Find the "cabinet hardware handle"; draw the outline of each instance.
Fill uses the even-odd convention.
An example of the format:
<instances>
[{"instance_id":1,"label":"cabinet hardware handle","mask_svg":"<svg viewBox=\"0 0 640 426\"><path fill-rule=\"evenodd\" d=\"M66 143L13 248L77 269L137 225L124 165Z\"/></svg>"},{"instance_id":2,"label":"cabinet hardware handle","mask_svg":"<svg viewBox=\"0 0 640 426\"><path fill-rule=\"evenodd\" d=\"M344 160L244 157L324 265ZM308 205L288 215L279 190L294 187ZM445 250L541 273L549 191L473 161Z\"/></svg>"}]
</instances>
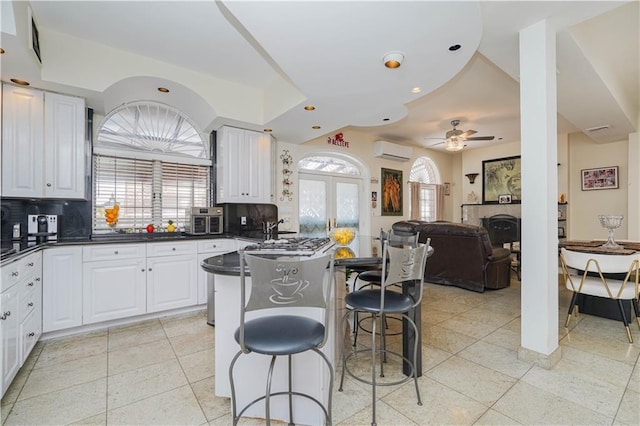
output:
<instances>
[{"instance_id":1,"label":"cabinet hardware handle","mask_svg":"<svg viewBox=\"0 0 640 426\"><path fill-rule=\"evenodd\" d=\"M34 303L33 302L29 302L27 306L29 307L33 307L34 305Z\"/></svg>"},{"instance_id":2,"label":"cabinet hardware handle","mask_svg":"<svg viewBox=\"0 0 640 426\"><path fill-rule=\"evenodd\" d=\"M26 285L32 287L34 286L34 283L32 282L30 282Z\"/></svg>"},{"instance_id":3,"label":"cabinet hardware handle","mask_svg":"<svg viewBox=\"0 0 640 426\"><path fill-rule=\"evenodd\" d=\"M212 246L212 248L216 248L217 247L214 243Z\"/></svg>"},{"instance_id":4,"label":"cabinet hardware handle","mask_svg":"<svg viewBox=\"0 0 640 426\"><path fill-rule=\"evenodd\" d=\"M12 275L13 277L17 277L19 274L20 273L16 271L12 273Z\"/></svg>"},{"instance_id":5,"label":"cabinet hardware handle","mask_svg":"<svg viewBox=\"0 0 640 426\"><path fill-rule=\"evenodd\" d=\"M148 268L148 271L151 272L152 270L152 268Z\"/></svg>"},{"instance_id":6,"label":"cabinet hardware handle","mask_svg":"<svg viewBox=\"0 0 640 426\"><path fill-rule=\"evenodd\" d=\"M12 312L8 311L4 313L2 317L0 317L0 319L4 320L12 314L10 313Z\"/></svg>"},{"instance_id":7,"label":"cabinet hardware handle","mask_svg":"<svg viewBox=\"0 0 640 426\"><path fill-rule=\"evenodd\" d=\"M35 279L36 282L38 282L42 279L38 277L38 278Z\"/></svg>"},{"instance_id":8,"label":"cabinet hardware handle","mask_svg":"<svg viewBox=\"0 0 640 426\"><path fill-rule=\"evenodd\" d=\"M32 332L28 334L28 337L33 337L36 335L34 334L36 333Z\"/></svg>"},{"instance_id":9,"label":"cabinet hardware handle","mask_svg":"<svg viewBox=\"0 0 640 426\"><path fill-rule=\"evenodd\" d=\"M29 265L27 266L31 267L35 265L33 264L35 263L31 262L27 264Z\"/></svg>"},{"instance_id":10,"label":"cabinet hardware handle","mask_svg":"<svg viewBox=\"0 0 640 426\"><path fill-rule=\"evenodd\" d=\"M114 251L114 253L116 256L119 252L118 251Z\"/></svg>"},{"instance_id":11,"label":"cabinet hardware handle","mask_svg":"<svg viewBox=\"0 0 640 426\"><path fill-rule=\"evenodd\" d=\"M176 250L175 246L173 249L172 247L172 251L176 251Z\"/></svg>"},{"instance_id":12,"label":"cabinet hardware handle","mask_svg":"<svg viewBox=\"0 0 640 426\"><path fill-rule=\"evenodd\" d=\"M145 269L141 269L141 272L145 272Z\"/></svg>"},{"instance_id":13,"label":"cabinet hardware handle","mask_svg":"<svg viewBox=\"0 0 640 426\"><path fill-rule=\"evenodd\" d=\"M47 183L46 185L47 187L51 187L53 185L51 183Z\"/></svg>"}]
</instances>

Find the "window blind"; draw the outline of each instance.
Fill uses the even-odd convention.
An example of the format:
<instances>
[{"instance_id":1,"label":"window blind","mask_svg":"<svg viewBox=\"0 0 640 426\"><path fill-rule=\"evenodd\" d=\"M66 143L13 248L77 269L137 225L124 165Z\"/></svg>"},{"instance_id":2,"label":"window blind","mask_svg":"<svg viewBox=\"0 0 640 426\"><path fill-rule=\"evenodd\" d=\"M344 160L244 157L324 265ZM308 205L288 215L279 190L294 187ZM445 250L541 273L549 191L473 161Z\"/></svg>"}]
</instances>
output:
<instances>
[{"instance_id":1,"label":"window blind","mask_svg":"<svg viewBox=\"0 0 640 426\"><path fill-rule=\"evenodd\" d=\"M204 166L170 163L154 160L146 160L94 155L94 200L93 227L94 233L109 232L111 229L105 221L104 208L113 197L120 205L118 221L115 228L119 230L139 230L151 223L157 226L166 227L168 220L172 220L179 228L185 225L186 209L192 206L209 206L208 191L210 180L210 167ZM156 207L154 211L154 199Z\"/></svg>"}]
</instances>

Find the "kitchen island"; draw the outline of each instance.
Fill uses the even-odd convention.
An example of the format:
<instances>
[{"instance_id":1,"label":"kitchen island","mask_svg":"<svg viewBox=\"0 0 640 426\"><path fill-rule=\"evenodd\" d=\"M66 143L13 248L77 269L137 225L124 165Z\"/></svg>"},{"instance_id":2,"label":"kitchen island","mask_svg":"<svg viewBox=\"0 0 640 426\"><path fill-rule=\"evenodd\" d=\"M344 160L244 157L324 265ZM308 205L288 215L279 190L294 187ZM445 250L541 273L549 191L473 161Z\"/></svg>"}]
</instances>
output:
<instances>
[{"instance_id":1,"label":"kitchen island","mask_svg":"<svg viewBox=\"0 0 640 426\"><path fill-rule=\"evenodd\" d=\"M231 397L228 373L229 366L239 347L233 336L240 322L240 296L239 281L240 269L239 254L234 252L205 259L201 264L203 269L214 275L216 293L215 300L215 395L225 397ZM332 362L335 371L339 371L339 362L342 339L350 339L350 329L338 330L336 326L346 311L344 299L346 292L346 269L352 266L375 266L381 263L381 250L379 240L368 236L359 236L347 247L333 246L323 252L332 251L335 259L334 288L329 327L329 337L323 351ZM312 353L304 353L294 357L294 389L308 393L326 404L328 393L329 376L326 366L318 356ZM238 406L242 407L264 393L266 376L270 358L262 355L250 354L242 356L235 370L238 395ZM314 404L306 400L300 400L295 403L294 422L304 424L322 424L324 420L322 411ZM272 402L271 418L288 421L288 408L286 399L274 398ZM278 367L277 362L274 377L274 392L285 387L286 372L284 363ZM403 327L403 353L411 360L413 349L414 336ZM249 417L264 418L264 403L258 403L244 413ZM420 325L420 310L416 309L414 313L416 324ZM402 290L413 294L414 285L405 285ZM421 372L421 346L419 343L418 364L417 369ZM434 252L430 247L429 256Z\"/></svg>"}]
</instances>

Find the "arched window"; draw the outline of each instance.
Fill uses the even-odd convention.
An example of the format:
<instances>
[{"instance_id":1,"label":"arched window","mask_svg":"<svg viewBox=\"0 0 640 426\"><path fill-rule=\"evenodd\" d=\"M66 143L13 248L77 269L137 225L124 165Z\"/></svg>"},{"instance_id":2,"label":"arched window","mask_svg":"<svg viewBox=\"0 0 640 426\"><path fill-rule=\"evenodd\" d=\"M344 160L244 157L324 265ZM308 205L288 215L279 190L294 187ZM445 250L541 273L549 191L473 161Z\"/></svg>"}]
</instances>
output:
<instances>
[{"instance_id":1,"label":"arched window","mask_svg":"<svg viewBox=\"0 0 640 426\"><path fill-rule=\"evenodd\" d=\"M444 199L444 192L443 185L440 185L440 176L436 165L430 158L424 157L419 157L413 164L410 172L411 192L411 219L417 219L427 221L434 221L442 219L442 215Z\"/></svg>"},{"instance_id":2,"label":"arched window","mask_svg":"<svg viewBox=\"0 0 640 426\"><path fill-rule=\"evenodd\" d=\"M209 205L211 166L209 144L194 124L180 112L166 105L148 101L141 101L122 105L107 115L99 127L94 143L93 156L94 177L93 194L93 233L118 231L123 232L139 232L149 224L161 229L167 226L169 219L179 228L185 225L187 207ZM106 220L105 208L114 202L119 204L117 223L110 225Z\"/></svg>"},{"instance_id":3,"label":"arched window","mask_svg":"<svg viewBox=\"0 0 640 426\"><path fill-rule=\"evenodd\" d=\"M410 182L418 182L426 184L436 184L440 183L440 178L438 170L434 162L430 158L424 157L420 157L413 163L410 174Z\"/></svg>"}]
</instances>

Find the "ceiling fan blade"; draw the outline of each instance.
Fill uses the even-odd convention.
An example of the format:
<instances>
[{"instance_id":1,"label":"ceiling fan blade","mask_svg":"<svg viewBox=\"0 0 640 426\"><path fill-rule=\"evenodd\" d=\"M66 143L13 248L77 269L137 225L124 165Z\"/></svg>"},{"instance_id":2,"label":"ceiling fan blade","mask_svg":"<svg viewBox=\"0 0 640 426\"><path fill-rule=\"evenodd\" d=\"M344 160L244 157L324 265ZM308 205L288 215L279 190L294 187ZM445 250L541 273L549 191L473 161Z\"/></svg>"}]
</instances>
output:
<instances>
[{"instance_id":1,"label":"ceiling fan blade","mask_svg":"<svg viewBox=\"0 0 640 426\"><path fill-rule=\"evenodd\" d=\"M474 130L468 130L458 135L464 138L468 138L467 137L476 133L478 132Z\"/></svg>"},{"instance_id":2,"label":"ceiling fan blade","mask_svg":"<svg viewBox=\"0 0 640 426\"><path fill-rule=\"evenodd\" d=\"M433 143L431 142L430 142L426 144L427 147L431 147L443 144L445 143L445 140L443 140L440 138L438 138L441 141ZM437 138L432 138L432 139L436 139Z\"/></svg>"},{"instance_id":3,"label":"ceiling fan blade","mask_svg":"<svg viewBox=\"0 0 640 426\"><path fill-rule=\"evenodd\" d=\"M465 140L470 141L476 140L483 141L487 141L494 140L495 138L495 136L479 136L477 137L471 137L465 138Z\"/></svg>"}]
</instances>

